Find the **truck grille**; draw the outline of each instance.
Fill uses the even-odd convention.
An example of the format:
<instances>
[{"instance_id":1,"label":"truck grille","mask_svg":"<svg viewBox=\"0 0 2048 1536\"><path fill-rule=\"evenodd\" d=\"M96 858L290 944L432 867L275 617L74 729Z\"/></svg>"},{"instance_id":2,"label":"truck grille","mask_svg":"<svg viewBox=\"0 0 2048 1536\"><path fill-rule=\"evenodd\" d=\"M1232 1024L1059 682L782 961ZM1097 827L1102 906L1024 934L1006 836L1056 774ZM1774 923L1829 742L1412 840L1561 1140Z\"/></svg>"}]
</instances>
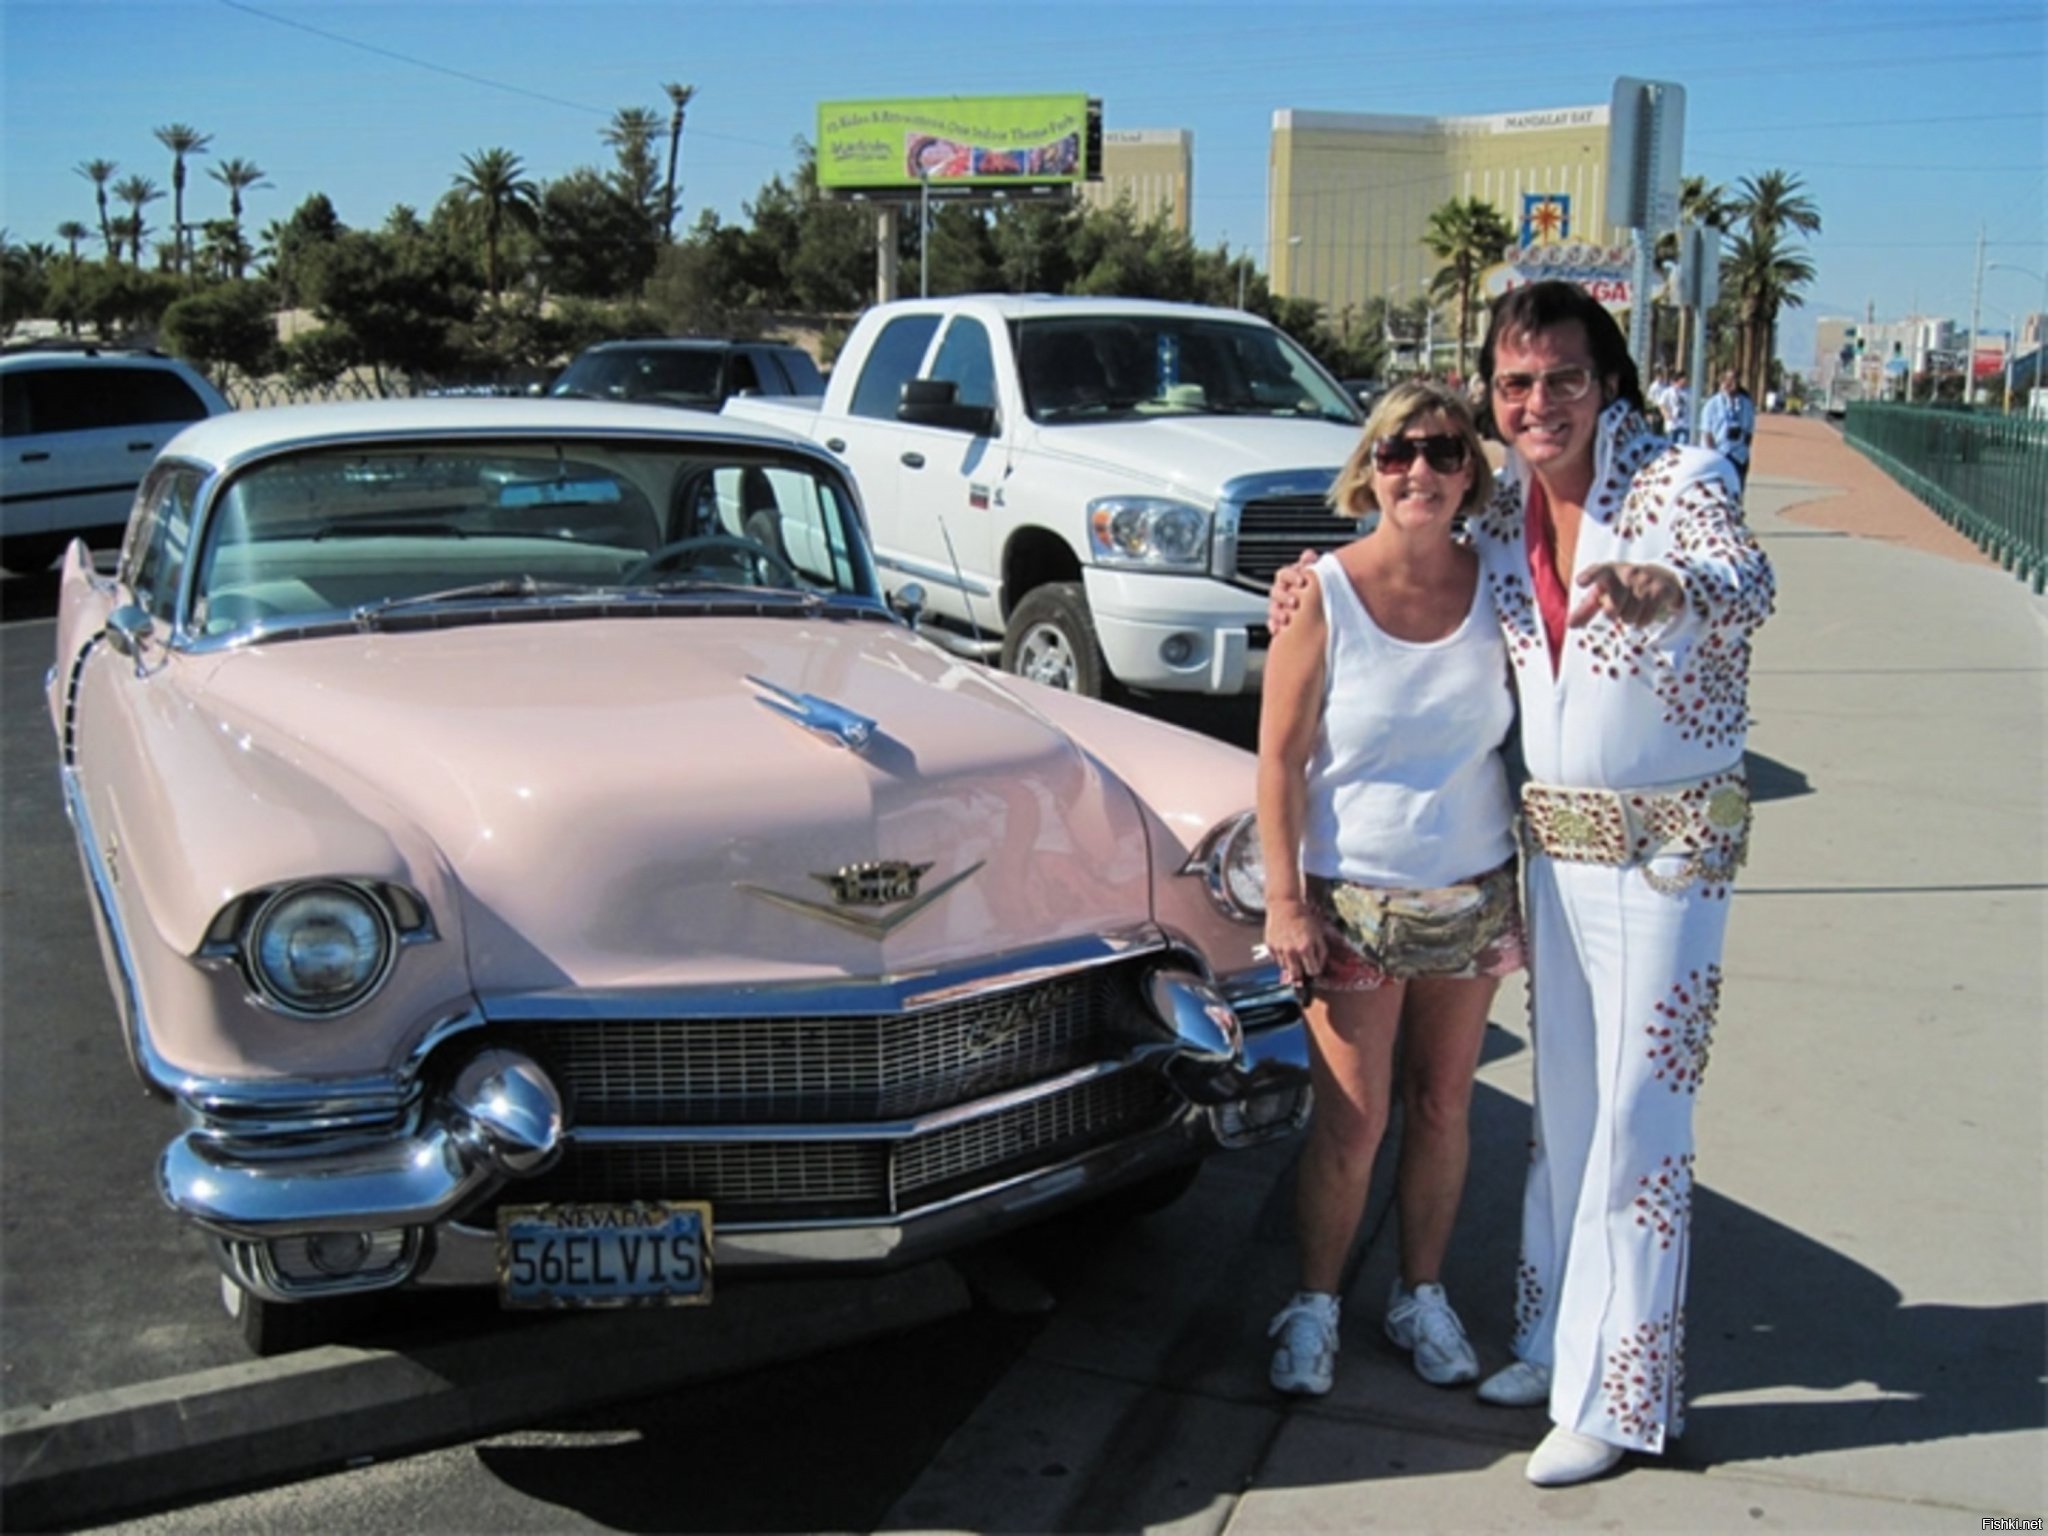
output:
<instances>
[{"instance_id":1,"label":"truck grille","mask_svg":"<svg viewBox=\"0 0 2048 1536\"><path fill-rule=\"evenodd\" d=\"M1286 495L1249 500L1241 508L1234 579L1262 589L1269 587L1275 574L1309 548L1321 553L1337 549L1359 536L1355 521L1335 515L1321 495Z\"/></svg>"}]
</instances>

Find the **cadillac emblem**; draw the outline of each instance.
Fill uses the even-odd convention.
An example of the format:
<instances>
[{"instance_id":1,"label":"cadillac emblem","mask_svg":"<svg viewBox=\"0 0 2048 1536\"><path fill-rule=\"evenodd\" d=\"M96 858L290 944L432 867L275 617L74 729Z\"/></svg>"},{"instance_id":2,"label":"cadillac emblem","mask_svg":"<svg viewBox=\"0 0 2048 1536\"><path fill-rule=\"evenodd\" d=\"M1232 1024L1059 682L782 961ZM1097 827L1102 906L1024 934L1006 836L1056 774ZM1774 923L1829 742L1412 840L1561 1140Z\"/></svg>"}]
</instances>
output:
<instances>
[{"instance_id":1,"label":"cadillac emblem","mask_svg":"<svg viewBox=\"0 0 2048 1536\"><path fill-rule=\"evenodd\" d=\"M985 861L978 861L927 889L922 886L923 877L934 866L898 860L880 860L850 864L828 873L813 873L811 877L832 892L829 902L742 882L737 887L776 905L841 926L870 937L883 938L980 870Z\"/></svg>"}]
</instances>

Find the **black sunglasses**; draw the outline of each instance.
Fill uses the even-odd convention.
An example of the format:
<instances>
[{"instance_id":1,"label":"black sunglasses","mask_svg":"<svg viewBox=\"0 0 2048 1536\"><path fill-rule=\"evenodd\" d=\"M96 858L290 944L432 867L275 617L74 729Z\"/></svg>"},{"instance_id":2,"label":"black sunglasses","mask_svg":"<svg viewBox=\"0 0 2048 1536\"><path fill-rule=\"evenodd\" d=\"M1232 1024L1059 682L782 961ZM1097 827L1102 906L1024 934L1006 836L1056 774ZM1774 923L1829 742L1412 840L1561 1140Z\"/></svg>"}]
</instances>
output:
<instances>
[{"instance_id":1,"label":"black sunglasses","mask_svg":"<svg viewBox=\"0 0 2048 1536\"><path fill-rule=\"evenodd\" d=\"M1455 434L1432 434L1418 437L1397 436L1377 439L1372 446L1371 454L1374 467L1383 472L1404 469L1413 464L1419 452L1431 468L1439 473L1450 474L1465 469L1469 456L1468 445L1463 437Z\"/></svg>"}]
</instances>

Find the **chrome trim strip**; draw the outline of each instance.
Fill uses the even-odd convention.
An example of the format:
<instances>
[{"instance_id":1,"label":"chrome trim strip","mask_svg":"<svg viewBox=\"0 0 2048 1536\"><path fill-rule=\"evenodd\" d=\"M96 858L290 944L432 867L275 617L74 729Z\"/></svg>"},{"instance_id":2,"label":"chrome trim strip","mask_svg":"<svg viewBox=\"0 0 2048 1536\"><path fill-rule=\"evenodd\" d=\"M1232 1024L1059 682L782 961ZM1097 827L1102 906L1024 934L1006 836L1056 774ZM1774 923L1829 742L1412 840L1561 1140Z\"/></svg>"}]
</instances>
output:
<instances>
[{"instance_id":1,"label":"chrome trim strip","mask_svg":"<svg viewBox=\"0 0 2048 1536\"><path fill-rule=\"evenodd\" d=\"M947 589L964 592L972 596L990 598L996 597L996 589L984 583L971 580L949 568L927 565L917 561L884 555L878 549L873 556L877 570L894 572Z\"/></svg>"}]
</instances>

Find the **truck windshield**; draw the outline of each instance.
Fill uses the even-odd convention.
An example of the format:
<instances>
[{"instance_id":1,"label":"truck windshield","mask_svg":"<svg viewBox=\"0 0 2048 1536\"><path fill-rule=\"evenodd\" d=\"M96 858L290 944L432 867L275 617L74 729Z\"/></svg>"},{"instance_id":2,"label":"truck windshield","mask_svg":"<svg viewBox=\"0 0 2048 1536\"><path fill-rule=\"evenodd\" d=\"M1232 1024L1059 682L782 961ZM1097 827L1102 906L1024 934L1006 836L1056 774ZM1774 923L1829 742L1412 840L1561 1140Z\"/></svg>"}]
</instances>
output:
<instances>
[{"instance_id":1,"label":"truck windshield","mask_svg":"<svg viewBox=\"0 0 2048 1536\"><path fill-rule=\"evenodd\" d=\"M1247 414L1324 419L1355 425L1361 419L1353 401L1300 346L1278 330L1228 320L1176 315L1127 314L1070 316L1017 322L1016 341L1026 408L1033 419L1043 423L1164 414Z\"/></svg>"}]
</instances>

